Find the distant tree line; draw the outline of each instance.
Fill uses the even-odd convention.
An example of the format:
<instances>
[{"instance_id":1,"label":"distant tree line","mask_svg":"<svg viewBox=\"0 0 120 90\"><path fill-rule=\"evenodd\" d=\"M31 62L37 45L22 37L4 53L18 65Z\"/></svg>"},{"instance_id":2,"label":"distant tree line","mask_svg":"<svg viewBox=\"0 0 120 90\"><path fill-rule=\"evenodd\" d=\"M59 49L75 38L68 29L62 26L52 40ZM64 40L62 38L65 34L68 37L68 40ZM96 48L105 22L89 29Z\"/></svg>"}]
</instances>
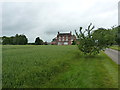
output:
<instances>
[{"instance_id":1,"label":"distant tree line","mask_svg":"<svg viewBox=\"0 0 120 90\"><path fill-rule=\"evenodd\" d=\"M2 39L2 44L5 45L26 45L28 42L28 40L25 35L21 35L15 34L17 35L9 37L3 36Z\"/></svg>"},{"instance_id":2,"label":"distant tree line","mask_svg":"<svg viewBox=\"0 0 120 90\"><path fill-rule=\"evenodd\" d=\"M36 38L34 43L28 43L28 39L25 35L21 34L22 35L15 34L17 35L9 37L3 36L2 39L2 44L5 45L47 45L47 42L43 42L43 40L38 37Z\"/></svg>"}]
</instances>

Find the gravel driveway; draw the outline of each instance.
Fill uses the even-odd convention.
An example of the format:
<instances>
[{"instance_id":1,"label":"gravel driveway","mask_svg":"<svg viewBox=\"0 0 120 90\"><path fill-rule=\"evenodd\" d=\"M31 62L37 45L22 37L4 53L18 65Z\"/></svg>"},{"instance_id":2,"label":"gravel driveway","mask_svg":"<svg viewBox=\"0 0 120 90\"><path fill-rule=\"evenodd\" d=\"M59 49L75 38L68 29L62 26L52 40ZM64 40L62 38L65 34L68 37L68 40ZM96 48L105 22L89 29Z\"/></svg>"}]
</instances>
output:
<instances>
[{"instance_id":1,"label":"gravel driveway","mask_svg":"<svg viewBox=\"0 0 120 90\"><path fill-rule=\"evenodd\" d=\"M105 52L110 58L118 64L120 64L120 60L119 59L120 55L120 51L115 50L111 49L106 49Z\"/></svg>"}]
</instances>

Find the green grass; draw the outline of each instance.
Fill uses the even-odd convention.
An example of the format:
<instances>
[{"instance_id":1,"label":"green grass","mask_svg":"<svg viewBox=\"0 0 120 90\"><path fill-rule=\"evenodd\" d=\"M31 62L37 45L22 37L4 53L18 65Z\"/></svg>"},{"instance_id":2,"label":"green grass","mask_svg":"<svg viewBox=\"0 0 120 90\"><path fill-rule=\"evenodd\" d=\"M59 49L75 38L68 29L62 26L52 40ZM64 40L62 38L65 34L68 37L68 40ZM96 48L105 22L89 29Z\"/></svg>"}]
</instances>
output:
<instances>
[{"instance_id":1,"label":"green grass","mask_svg":"<svg viewBox=\"0 0 120 90\"><path fill-rule=\"evenodd\" d=\"M114 49L120 51L120 46L114 45L109 48Z\"/></svg>"},{"instance_id":2,"label":"green grass","mask_svg":"<svg viewBox=\"0 0 120 90\"><path fill-rule=\"evenodd\" d=\"M3 88L53 88L118 88L118 65L111 60L107 55L102 52L98 55L94 57L87 57L83 55L82 54L78 49L77 46L12 46L8 45L10 46L3 46L3 72Z\"/></svg>"},{"instance_id":3,"label":"green grass","mask_svg":"<svg viewBox=\"0 0 120 90\"><path fill-rule=\"evenodd\" d=\"M2 46L0 44L0 89L2 89Z\"/></svg>"}]
</instances>

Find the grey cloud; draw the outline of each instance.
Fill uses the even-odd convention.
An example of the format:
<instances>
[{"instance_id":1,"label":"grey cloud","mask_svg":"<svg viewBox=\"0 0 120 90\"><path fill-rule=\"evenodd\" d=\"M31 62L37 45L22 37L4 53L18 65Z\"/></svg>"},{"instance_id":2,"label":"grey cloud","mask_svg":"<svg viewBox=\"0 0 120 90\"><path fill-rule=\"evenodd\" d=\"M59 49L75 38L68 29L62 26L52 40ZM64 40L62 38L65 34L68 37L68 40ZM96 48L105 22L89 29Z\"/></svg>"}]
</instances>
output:
<instances>
[{"instance_id":1,"label":"grey cloud","mask_svg":"<svg viewBox=\"0 0 120 90\"><path fill-rule=\"evenodd\" d=\"M43 40L47 41L51 41L56 35L58 31L63 32L67 32L71 31L74 33L75 28L77 31L81 25L84 29L85 28L92 22L96 27L110 27L115 24L117 24L117 15L116 8L117 10L116 3L117 5L117 0L114 3L114 0L107 0L106 2L102 2L99 0L91 0L94 2L90 5L86 2L83 1L85 0L75 0L77 1L71 0L72 1L64 0L66 1L62 1L56 2L58 1L50 2L43 2L35 3L31 2L17 3L12 2L10 3L3 3L2 9L3 9L2 17L3 21L2 23L3 29L2 28L3 34L3 35L7 35L11 36L17 34L15 33L22 34L24 33L28 37L30 42L33 42L37 36L41 37ZM82 2L84 2L84 5L82 5Z\"/></svg>"},{"instance_id":2,"label":"grey cloud","mask_svg":"<svg viewBox=\"0 0 120 90\"><path fill-rule=\"evenodd\" d=\"M118 7L118 25L120 25L120 2L119 0Z\"/></svg>"}]
</instances>

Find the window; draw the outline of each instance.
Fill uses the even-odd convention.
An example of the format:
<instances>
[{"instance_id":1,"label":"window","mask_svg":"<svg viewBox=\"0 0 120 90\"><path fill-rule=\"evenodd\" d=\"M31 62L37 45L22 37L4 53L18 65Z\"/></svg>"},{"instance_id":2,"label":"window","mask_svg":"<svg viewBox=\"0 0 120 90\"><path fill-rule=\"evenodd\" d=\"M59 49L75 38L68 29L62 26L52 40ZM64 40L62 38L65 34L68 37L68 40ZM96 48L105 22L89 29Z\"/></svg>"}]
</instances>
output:
<instances>
[{"instance_id":1,"label":"window","mask_svg":"<svg viewBox=\"0 0 120 90\"><path fill-rule=\"evenodd\" d=\"M73 41L73 39L70 40Z\"/></svg>"},{"instance_id":2,"label":"window","mask_svg":"<svg viewBox=\"0 0 120 90\"><path fill-rule=\"evenodd\" d=\"M68 45L68 42L64 42L64 45Z\"/></svg>"},{"instance_id":3,"label":"window","mask_svg":"<svg viewBox=\"0 0 120 90\"><path fill-rule=\"evenodd\" d=\"M62 45L62 43L58 42L58 45Z\"/></svg>"},{"instance_id":4,"label":"window","mask_svg":"<svg viewBox=\"0 0 120 90\"><path fill-rule=\"evenodd\" d=\"M66 41L68 41L68 38L66 38Z\"/></svg>"},{"instance_id":5,"label":"window","mask_svg":"<svg viewBox=\"0 0 120 90\"><path fill-rule=\"evenodd\" d=\"M66 36L66 41L68 41L68 36Z\"/></svg>"},{"instance_id":6,"label":"window","mask_svg":"<svg viewBox=\"0 0 120 90\"><path fill-rule=\"evenodd\" d=\"M61 37L59 35L59 41L61 41Z\"/></svg>"},{"instance_id":7,"label":"window","mask_svg":"<svg viewBox=\"0 0 120 90\"><path fill-rule=\"evenodd\" d=\"M64 41L64 37L63 36L62 41Z\"/></svg>"}]
</instances>

